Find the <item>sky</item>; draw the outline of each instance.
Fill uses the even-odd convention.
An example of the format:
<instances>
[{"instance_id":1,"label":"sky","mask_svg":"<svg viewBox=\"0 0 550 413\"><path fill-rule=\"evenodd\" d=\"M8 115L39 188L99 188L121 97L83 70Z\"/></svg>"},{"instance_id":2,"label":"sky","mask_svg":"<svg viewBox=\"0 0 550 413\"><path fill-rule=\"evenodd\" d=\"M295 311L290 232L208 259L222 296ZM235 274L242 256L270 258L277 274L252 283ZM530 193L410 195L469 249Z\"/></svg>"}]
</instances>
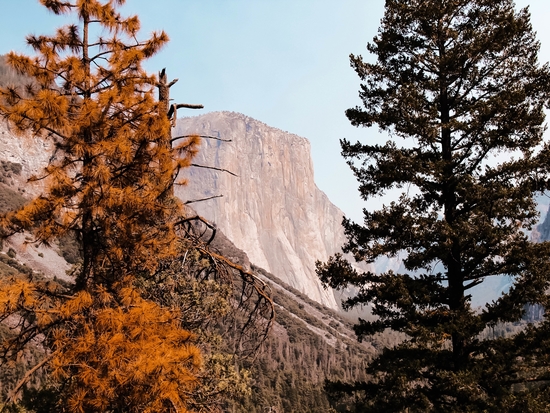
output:
<instances>
[{"instance_id":1,"label":"sky","mask_svg":"<svg viewBox=\"0 0 550 413\"><path fill-rule=\"evenodd\" d=\"M272 126L307 138L310 142L317 186L349 217L360 222L362 208L373 209L381 204L380 200L361 201L357 188L358 184L340 154L339 140L345 138L351 141L384 142L388 139L375 128L352 128L344 114L345 110L361 104L358 95L360 81L349 65L349 53L368 56L365 46L376 34L384 9L384 0L129 0L121 10L124 15L137 14L142 22L142 38L146 38L154 30L164 30L172 40L161 52L146 63L146 68L153 73L166 67L169 78L178 78L179 82L171 89L171 95L177 102L200 103L206 106L204 110L184 112L179 110L178 115L191 115L223 110L239 112ZM66 18L52 15L35 0L0 0L0 55L13 50L31 54L24 37L29 34L53 34L56 27L68 22ZM518 7L530 6L533 26L541 43L540 62L550 61L550 0L515 0Z\"/></svg>"}]
</instances>

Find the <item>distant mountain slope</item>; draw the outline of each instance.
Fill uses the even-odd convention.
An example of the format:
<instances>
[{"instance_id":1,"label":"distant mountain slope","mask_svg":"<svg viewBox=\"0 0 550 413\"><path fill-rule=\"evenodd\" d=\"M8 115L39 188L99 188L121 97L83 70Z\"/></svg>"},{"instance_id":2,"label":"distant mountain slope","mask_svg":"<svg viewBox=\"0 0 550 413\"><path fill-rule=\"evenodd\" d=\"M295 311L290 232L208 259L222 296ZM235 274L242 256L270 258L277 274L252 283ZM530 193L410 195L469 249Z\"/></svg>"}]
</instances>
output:
<instances>
[{"instance_id":1,"label":"distant mountain slope","mask_svg":"<svg viewBox=\"0 0 550 413\"><path fill-rule=\"evenodd\" d=\"M385 346L391 346L398 342L399 338L396 334L384 334L368 339L361 343L357 342L350 322L343 319L339 313L325 308L263 270L253 267L254 271L271 285L276 306L276 322L272 330L257 357L251 362L244 361L243 366L250 369L252 374L252 392L229 404L227 411L242 413L282 412L305 413L332 413L349 411L349 405L333 406L323 387L326 379L348 382L365 380L365 367L377 352Z\"/></svg>"},{"instance_id":2,"label":"distant mountain slope","mask_svg":"<svg viewBox=\"0 0 550 413\"><path fill-rule=\"evenodd\" d=\"M337 305L332 291L323 289L315 273L315 260L324 260L341 249L345 239L341 223L343 214L315 184L309 140L277 129L241 114L228 112L215 112L195 117L179 119L175 136L191 133L215 136L232 142L204 139L196 163L229 170L238 176L218 171L200 168L190 168L189 185L176 192L184 200L203 198L218 195L224 196L193 204L193 208L208 219L216 223L234 244L247 253L252 263L267 270L311 298L335 310Z\"/></svg>"},{"instance_id":3,"label":"distant mountain slope","mask_svg":"<svg viewBox=\"0 0 550 413\"><path fill-rule=\"evenodd\" d=\"M329 398L323 389L325 379L352 381L365 379L364 370L366 364L381 347L397 342L397 338L386 334L361 343L356 342L351 323L336 312L324 307L262 269L250 264L245 253L238 249L218 230L211 247L251 270L270 285L276 309L276 321L261 350L254 359L239 360L240 366L250 371L251 391L243 393L239 399L226 401L227 409L236 413L259 413L267 411L306 413L312 412L325 413L333 412ZM41 149L48 150L35 139L16 137L0 125L0 190L0 212L18 207L25 202L24 194L39 192L40 188L25 183L30 173L35 173L47 158L47 152L39 153ZM4 242L0 252L0 278L19 273L32 274L36 277L56 278L70 282L71 278L64 273L71 267L63 258L63 246L53 249L35 245L24 245L26 234L20 234ZM39 347L31 347L30 353L20 360L16 376L11 367L0 369L0 396L4 395L20 378L29 367L36 364L35 354L41 354ZM10 332L5 325L0 324L0 339ZM39 374L30 387L39 385L45 376Z\"/></svg>"}]
</instances>

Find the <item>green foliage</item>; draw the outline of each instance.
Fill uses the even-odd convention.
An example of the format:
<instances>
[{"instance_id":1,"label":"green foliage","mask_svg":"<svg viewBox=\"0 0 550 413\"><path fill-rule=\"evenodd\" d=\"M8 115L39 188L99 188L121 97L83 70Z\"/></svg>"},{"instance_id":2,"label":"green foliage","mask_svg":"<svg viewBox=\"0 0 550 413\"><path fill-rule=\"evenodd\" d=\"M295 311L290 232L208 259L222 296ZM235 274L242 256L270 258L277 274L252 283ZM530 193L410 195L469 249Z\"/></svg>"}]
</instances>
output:
<instances>
[{"instance_id":1,"label":"green foliage","mask_svg":"<svg viewBox=\"0 0 550 413\"><path fill-rule=\"evenodd\" d=\"M339 255L317 267L321 280L335 289L355 285L359 292L344 304L348 308L369 303L376 318L372 321L361 320L355 329L360 340L389 329L405 335L404 341L380 354L367 369L369 380L332 389L357 396L357 411L428 412L456 412L517 411L523 400L537 411L550 372L546 347L537 347L530 337L547 334L546 322L510 337L479 339L482 332L489 326L521 320L527 304L547 306L550 283L550 243L532 244L526 234L539 220L534 195L549 188L549 144L543 140L544 110L550 99L550 70L537 62L538 46L527 9L516 12L512 0L472 0L428 1L387 0L381 28L368 49L378 60L367 64L360 56L351 56L351 63L362 81L360 96L364 105L345 112L353 125L370 127L376 125L396 138L383 145L342 142L343 154L358 179L361 196L365 200L399 188L403 191L398 201L372 212L365 211L363 226L346 219L344 225L348 240L344 249L360 261L372 262L381 256L395 256L405 251L404 272L360 273ZM471 306L471 290L489 277L512 277L515 285L496 301L477 313ZM541 386L517 390L518 382L536 382Z\"/></svg>"}]
</instances>

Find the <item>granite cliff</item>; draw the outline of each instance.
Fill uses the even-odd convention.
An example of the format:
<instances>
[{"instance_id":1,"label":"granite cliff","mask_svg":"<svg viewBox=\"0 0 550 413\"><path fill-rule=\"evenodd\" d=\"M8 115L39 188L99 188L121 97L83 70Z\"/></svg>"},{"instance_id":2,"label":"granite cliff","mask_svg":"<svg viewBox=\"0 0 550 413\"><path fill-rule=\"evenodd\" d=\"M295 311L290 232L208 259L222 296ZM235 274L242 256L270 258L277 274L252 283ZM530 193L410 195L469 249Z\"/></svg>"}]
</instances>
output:
<instances>
[{"instance_id":1,"label":"granite cliff","mask_svg":"<svg viewBox=\"0 0 550 413\"><path fill-rule=\"evenodd\" d=\"M241 114L226 112L216 112L192 118L181 119L173 136L189 133L214 136L231 142L203 138L201 149L195 163L229 170L237 176L221 171L196 167L187 171L188 185L176 188L176 193L185 201L220 195L224 196L189 205L200 214L215 223L228 239L221 244L234 244L246 254L235 253L233 259L248 267L247 254L251 263L274 274L284 282L318 302L334 309L338 307L332 291L323 289L315 273L315 260L325 260L340 249L345 240L341 224L343 213L329 201L326 195L315 186L309 142L304 138L278 130ZM21 171L2 177L4 183L15 189L23 196L38 195L42 189L42 181L29 185L26 181L31 175L39 174L53 153L53 143L34 136L16 137L4 122L0 122L0 158L4 163L20 165Z\"/></svg>"},{"instance_id":2,"label":"granite cliff","mask_svg":"<svg viewBox=\"0 0 550 413\"><path fill-rule=\"evenodd\" d=\"M323 289L315 273L315 260L324 260L341 249L345 239L341 223L343 214L315 184L309 140L277 129L241 114L228 112L215 112L195 117L179 119L174 136L194 133L232 141L224 142L214 139L203 139L200 151L194 163L232 171L236 177L226 172L196 167L187 172L188 185L177 189L176 193L184 200L192 200L220 195L224 196L191 204L197 212L217 225L236 246L246 252L252 263L272 273L291 286L318 302L336 310L337 304L332 291Z\"/></svg>"},{"instance_id":3,"label":"granite cliff","mask_svg":"<svg viewBox=\"0 0 550 413\"><path fill-rule=\"evenodd\" d=\"M33 175L40 175L47 164L54 151L54 143L48 140L28 134L18 137L8 126L5 122L0 122L0 161L9 162L16 164L21 165L21 171L17 174L12 174L8 177L4 177L5 183L15 187L21 193L35 196L39 194L42 189L42 180L31 184L27 184L27 179Z\"/></svg>"}]
</instances>

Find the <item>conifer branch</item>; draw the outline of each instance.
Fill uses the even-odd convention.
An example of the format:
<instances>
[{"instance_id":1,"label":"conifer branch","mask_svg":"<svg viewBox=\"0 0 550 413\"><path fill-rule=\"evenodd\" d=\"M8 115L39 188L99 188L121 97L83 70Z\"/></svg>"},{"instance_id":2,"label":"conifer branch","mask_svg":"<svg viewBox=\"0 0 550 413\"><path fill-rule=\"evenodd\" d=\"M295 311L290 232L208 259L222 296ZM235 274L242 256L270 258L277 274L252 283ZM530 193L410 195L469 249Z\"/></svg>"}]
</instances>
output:
<instances>
[{"instance_id":1,"label":"conifer branch","mask_svg":"<svg viewBox=\"0 0 550 413\"><path fill-rule=\"evenodd\" d=\"M548 383L549 380L550 382L550 374L546 373L547 374L544 374L539 377L519 378L510 380L506 380L506 383L510 385L516 384L527 383L531 383L544 382Z\"/></svg>"},{"instance_id":2,"label":"conifer branch","mask_svg":"<svg viewBox=\"0 0 550 413\"><path fill-rule=\"evenodd\" d=\"M484 281L481 279L474 279L469 283L464 285L464 289L465 291L470 289L482 283Z\"/></svg>"},{"instance_id":3,"label":"conifer branch","mask_svg":"<svg viewBox=\"0 0 550 413\"><path fill-rule=\"evenodd\" d=\"M68 140L67 136L64 135L58 131L50 127L43 125L42 124L39 128L47 131L52 135L58 136L60 138L64 140ZM35 120L25 114L19 114L23 119L35 122Z\"/></svg>"}]
</instances>

